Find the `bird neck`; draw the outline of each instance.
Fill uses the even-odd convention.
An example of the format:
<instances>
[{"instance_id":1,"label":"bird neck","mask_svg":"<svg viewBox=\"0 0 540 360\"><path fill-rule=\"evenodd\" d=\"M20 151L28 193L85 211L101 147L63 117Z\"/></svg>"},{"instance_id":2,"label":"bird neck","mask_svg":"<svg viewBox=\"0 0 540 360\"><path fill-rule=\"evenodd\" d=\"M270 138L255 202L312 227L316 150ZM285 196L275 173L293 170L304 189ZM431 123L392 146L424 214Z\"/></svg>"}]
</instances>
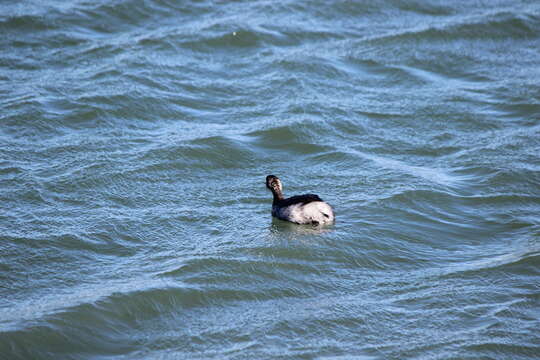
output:
<instances>
[{"instance_id":1,"label":"bird neck","mask_svg":"<svg viewBox=\"0 0 540 360\"><path fill-rule=\"evenodd\" d=\"M273 205L277 204L277 202L284 199L284 197L282 191L278 189L272 189L273 199Z\"/></svg>"}]
</instances>

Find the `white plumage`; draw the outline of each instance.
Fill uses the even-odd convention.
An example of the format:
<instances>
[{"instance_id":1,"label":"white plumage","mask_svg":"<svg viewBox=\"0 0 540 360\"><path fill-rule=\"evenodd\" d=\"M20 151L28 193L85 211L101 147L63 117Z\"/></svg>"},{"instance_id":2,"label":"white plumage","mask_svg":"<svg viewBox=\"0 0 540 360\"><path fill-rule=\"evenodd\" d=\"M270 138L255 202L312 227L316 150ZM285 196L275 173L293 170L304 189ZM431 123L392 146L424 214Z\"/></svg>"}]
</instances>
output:
<instances>
[{"instance_id":1,"label":"white plumage","mask_svg":"<svg viewBox=\"0 0 540 360\"><path fill-rule=\"evenodd\" d=\"M332 208L326 203L322 201L316 201L305 204L299 203L283 207L273 206L272 215L280 219L300 224L319 224L334 223L334 216Z\"/></svg>"}]
</instances>

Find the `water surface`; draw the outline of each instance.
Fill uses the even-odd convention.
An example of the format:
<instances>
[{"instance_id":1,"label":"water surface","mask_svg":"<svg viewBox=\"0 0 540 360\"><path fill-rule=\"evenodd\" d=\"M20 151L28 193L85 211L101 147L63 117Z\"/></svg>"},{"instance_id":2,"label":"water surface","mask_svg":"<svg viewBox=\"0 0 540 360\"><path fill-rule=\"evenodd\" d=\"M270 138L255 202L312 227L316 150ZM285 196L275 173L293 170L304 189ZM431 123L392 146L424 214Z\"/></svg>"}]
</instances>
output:
<instances>
[{"instance_id":1,"label":"water surface","mask_svg":"<svg viewBox=\"0 0 540 360\"><path fill-rule=\"evenodd\" d=\"M540 4L536 1L215 1L142 0L43 2L32 0L0 3L0 351L3 359L533 359L540 354ZM270 172L281 177L286 195L315 192L335 207L337 224L322 230L285 223L270 217L271 198L263 183Z\"/></svg>"}]
</instances>

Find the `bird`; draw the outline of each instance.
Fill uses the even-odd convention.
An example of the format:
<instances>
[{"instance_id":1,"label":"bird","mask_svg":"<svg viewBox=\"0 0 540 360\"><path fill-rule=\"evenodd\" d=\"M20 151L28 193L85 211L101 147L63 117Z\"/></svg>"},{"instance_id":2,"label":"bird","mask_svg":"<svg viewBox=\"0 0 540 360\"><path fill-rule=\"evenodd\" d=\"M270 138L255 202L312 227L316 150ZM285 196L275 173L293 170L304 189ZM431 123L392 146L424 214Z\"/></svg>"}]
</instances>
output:
<instances>
[{"instance_id":1,"label":"bird","mask_svg":"<svg viewBox=\"0 0 540 360\"><path fill-rule=\"evenodd\" d=\"M266 187L273 193L272 216L276 217L279 219L299 224L310 224L316 226L321 225L332 224L335 220L334 212L331 206L322 200L318 195L312 194L308 194L293 196L288 198L284 198L281 180L276 175L268 175L266 178Z\"/></svg>"}]
</instances>

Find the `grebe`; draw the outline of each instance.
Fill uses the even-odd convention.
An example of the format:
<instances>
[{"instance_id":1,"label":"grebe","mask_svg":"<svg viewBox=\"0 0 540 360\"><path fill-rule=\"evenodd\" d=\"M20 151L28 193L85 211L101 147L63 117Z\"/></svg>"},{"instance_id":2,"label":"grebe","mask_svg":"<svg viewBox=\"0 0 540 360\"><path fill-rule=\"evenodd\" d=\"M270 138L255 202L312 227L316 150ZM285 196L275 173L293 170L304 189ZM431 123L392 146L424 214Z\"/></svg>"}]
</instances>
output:
<instances>
[{"instance_id":1,"label":"grebe","mask_svg":"<svg viewBox=\"0 0 540 360\"><path fill-rule=\"evenodd\" d=\"M282 192L282 185L280 179L273 175L266 176L266 186L273 193L272 216L288 221L299 224L305 224L320 225L333 223L335 218L334 213L330 205L323 201L318 195L312 194L307 194L295 196L285 199Z\"/></svg>"}]
</instances>

